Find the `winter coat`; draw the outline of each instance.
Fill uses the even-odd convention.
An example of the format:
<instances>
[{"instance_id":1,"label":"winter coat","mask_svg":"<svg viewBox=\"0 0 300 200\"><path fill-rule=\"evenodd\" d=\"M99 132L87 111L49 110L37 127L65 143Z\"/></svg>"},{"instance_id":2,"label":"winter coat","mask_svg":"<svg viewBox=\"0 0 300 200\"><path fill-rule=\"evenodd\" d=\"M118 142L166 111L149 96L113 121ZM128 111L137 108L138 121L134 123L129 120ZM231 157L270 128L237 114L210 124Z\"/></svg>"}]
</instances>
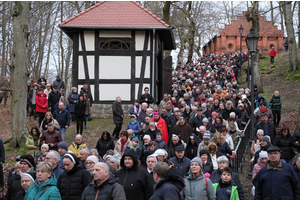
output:
<instances>
[{"instance_id":1,"label":"winter coat","mask_svg":"<svg viewBox=\"0 0 300 200\"><path fill-rule=\"evenodd\" d=\"M90 105L90 99L86 99L85 102L86 102L86 106L85 115L87 116L91 114L91 108L90 110L91 106L90 107L91 103Z\"/></svg>"},{"instance_id":2,"label":"winter coat","mask_svg":"<svg viewBox=\"0 0 300 200\"><path fill-rule=\"evenodd\" d=\"M232 151L229 146L227 142L226 142L224 137L221 137L221 138L220 142L217 143L216 141L212 141L217 144L217 152L221 155L227 156L227 154L232 155Z\"/></svg>"},{"instance_id":3,"label":"winter coat","mask_svg":"<svg viewBox=\"0 0 300 200\"><path fill-rule=\"evenodd\" d=\"M173 134L177 135L182 140L186 143L190 142L189 141L189 138L193 132L193 131L190 125L186 122L185 121L184 125L180 126L182 125L178 124L174 127Z\"/></svg>"},{"instance_id":4,"label":"winter coat","mask_svg":"<svg viewBox=\"0 0 300 200\"><path fill-rule=\"evenodd\" d=\"M50 95L49 93L48 102L48 107L51 107L52 114L54 112L54 108L56 104L57 103L58 103L61 96L61 93L57 91L58 92L51 91Z\"/></svg>"},{"instance_id":5,"label":"winter coat","mask_svg":"<svg viewBox=\"0 0 300 200\"><path fill-rule=\"evenodd\" d=\"M110 138L109 138L106 140L104 140L103 135L103 133L101 137L98 141L96 145L96 148L98 152L99 156L103 157L106 153L106 151L110 149L114 150L115 146L114 141Z\"/></svg>"},{"instance_id":6,"label":"winter coat","mask_svg":"<svg viewBox=\"0 0 300 200\"><path fill-rule=\"evenodd\" d=\"M84 121L85 119L86 104L85 100L79 101L81 100L77 101L77 102L75 106L75 120L78 121Z\"/></svg>"},{"instance_id":7,"label":"winter coat","mask_svg":"<svg viewBox=\"0 0 300 200\"><path fill-rule=\"evenodd\" d=\"M58 79L54 80L52 86L55 86L59 89L57 90L61 89L64 89L65 85L64 87L64 81L60 80L62 79L57 80Z\"/></svg>"},{"instance_id":8,"label":"winter coat","mask_svg":"<svg viewBox=\"0 0 300 200\"><path fill-rule=\"evenodd\" d=\"M229 111L227 108L224 108L223 113L222 111L222 116L224 120L228 120L230 113L233 112L237 115L239 115L240 111L237 109L232 107Z\"/></svg>"},{"instance_id":9,"label":"winter coat","mask_svg":"<svg viewBox=\"0 0 300 200\"><path fill-rule=\"evenodd\" d=\"M254 179L259 171L260 171L261 168L265 166L266 165L262 164L259 160L254 166L253 168L252 179Z\"/></svg>"},{"instance_id":10,"label":"winter coat","mask_svg":"<svg viewBox=\"0 0 300 200\"><path fill-rule=\"evenodd\" d=\"M194 117L191 121L190 125L194 133L196 132L196 128L198 128L203 124L202 121L204 118L203 114L200 118L198 115Z\"/></svg>"},{"instance_id":11,"label":"winter coat","mask_svg":"<svg viewBox=\"0 0 300 200\"><path fill-rule=\"evenodd\" d=\"M130 141L129 137L126 143L125 143L122 152L121 149L121 145L122 147L121 140L123 138L121 138L116 142L114 150L115 155L116 154L120 154L122 156L124 153L127 145L129 145Z\"/></svg>"},{"instance_id":12,"label":"winter coat","mask_svg":"<svg viewBox=\"0 0 300 200\"><path fill-rule=\"evenodd\" d=\"M153 193L153 189L149 183L148 185L149 179L148 181L149 175L148 177L147 171L139 166L138 160L136 152L132 149L129 149L122 157L120 163L122 169L116 172L116 178L118 178L118 182L123 186L126 196L126 200L146 200L150 199L150 198ZM133 160L133 165L131 168L127 168L124 163L125 156L130 156Z\"/></svg>"},{"instance_id":13,"label":"winter coat","mask_svg":"<svg viewBox=\"0 0 300 200\"><path fill-rule=\"evenodd\" d=\"M300 129L296 131L295 132L293 136L293 139L294 145L297 149L297 152L300 152ZM299 143L296 143L297 142Z\"/></svg>"},{"instance_id":14,"label":"winter coat","mask_svg":"<svg viewBox=\"0 0 300 200\"><path fill-rule=\"evenodd\" d=\"M79 95L80 94L71 92L68 96L69 106L68 111L71 113L75 113L75 103L76 105L75 101L77 102L79 99Z\"/></svg>"},{"instance_id":15,"label":"winter coat","mask_svg":"<svg viewBox=\"0 0 300 200\"><path fill-rule=\"evenodd\" d=\"M216 200L240 200L239 194L237 188L233 182L228 183L230 184L226 184L214 183L213 186L214 190L216 194ZM230 195L229 193L230 191Z\"/></svg>"},{"instance_id":16,"label":"winter coat","mask_svg":"<svg viewBox=\"0 0 300 200\"><path fill-rule=\"evenodd\" d=\"M176 146L185 144L181 141L183 140L180 140L176 145L172 144L174 143L172 142L168 149L168 158L171 158L177 155L175 155L175 150Z\"/></svg>"},{"instance_id":17,"label":"winter coat","mask_svg":"<svg viewBox=\"0 0 300 200\"><path fill-rule=\"evenodd\" d=\"M42 120L40 127L40 133L42 133L48 129L47 126L50 122L51 123L54 125L55 130L59 130L60 128L60 126L58 122L52 117L52 118L48 123L45 118Z\"/></svg>"},{"instance_id":18,"label":"winter coat","mask_svg":"<svg viewBox=\"0 0 300 200\"><path fill-rule=\"evenodd\" d=\"M282 102L282 100L279 95L277 98L274 94L273 96L270 101L270 103L269 101L272 110L281 110Z\"/></svg>"},{"instance_id":19,"label":"winter coat","mask_svg":"<svg viewBox=\"0 0 300 200\"><path fill-rule=\"evenodd\" d=\"M276 50L271 50L269 56L271 57L275 57L276 55Z\"/></svg>"},{"instance_id":20,"label":"winter coat","mask_svg":"<svg viewBox=\"0 0 300 200\"><path fill-rule=\"evenodd\" d=\"M268 109L270 109L269 106L269 105L268 101L264 99L262 95L258 95L257 100L255 107L256 108L258 108L260 105L260 100L263 99L266 104Z\"/></svg>"},{"instance_id":21,"label":"winter coat","mask_svg":"<svg viewBox=\"0 0 300 200\"><path fill-rule=\"evenodd\" d=\"M184 200L214 200L217 198L216 197L212 183L210 179L205 177L203 174L201 174L195 178L193 178L192 174L189 174L184 180L185 184L185 188L183 190L182 195Z\"/></svg>"},{"instance_id":22,"label":"winter coat","mask_svg":"<svg viewBox=\"0 0 300 200\"><path fill-rule=\"evenodd\" d=\"M210 155L208 155L208 158L206 162L205 161L205 165L203 162L203 173L207 173L211 174L213 171L213 164L211 160Z\"/></svg>"},{"instance_id":23,"label":"winter coat","mask_svg":"<svg viewBox=\"0 0 300 200\"><path fill-rule=\"evenodd\" d=\"M214 133L219 132L221 133L222 132L222 128L223 126L227 127L228 124L226 120L223 119L223 123L222 124L218 124L214 121L213 120L212 125L210 129L210 132Z\"/></svg>"},{"instance_id":24,"label":"winter coat","mask_svg":"<svg viewBox=\"0 0 300 200\"><path fill-rule=\"evenodd\" d=\"M156 138L154 141L156 145L156 148L159 149L166 149L164 150L168 151L168 148L166 143L164 143L166 142L161 139L161 141L157 141Z\"/></svg>"},{"instance_id":25,"label":"winter coat","mask_svg":"<svg viewBox=\"0 0 300 200\"><path fill-rule=\"evenodd\" d=\"M254 156L253 165L255 165L258 161L259 157L259 153L262 151L267 151L269 147L273 146L270 144L266 145L268 146L262 147L261 145L261 148L256 151Z\"/></svg>"},{"instance_id":26,"label":"winter coat","mask_svg":"<svg viewBox=\"0 0 300 200\"><path fill-rule=\"evenodd\" d=\"M132 129L137 136L137 134L140 128L140 125L138 121L137 120L133 121L135 122L129 121L127 125L126 130Z\"/></svg>"},{"instance_id":27,"label":"winter coat","mask_svg":"<svg viewBox=\"0 0 300 200\"><path fill-rule=\"evenodd\" d=\"M15 198L15 200L24 200L26 193L26 192L22 187L22 191L21 189L17 194Z\"/></svg>"},{"instance_id":28,"label":"winter coat","mask_svg":"<svg viewBox=\"0 0 300 200\"><path fill-rule=\"evenodd\" d=\"M123 109L122 107L120 103L119 105L119 103L115 101L116 102L113 102L112 108L113 114L113 118L114 124L123 124L123 117L121 117L125 115L123 113Z\"/></svg>"},{"instance_id":29,"label":"winter coat","mask_svg":"<svg viewBox=\"0 0 300 200\"><path fill-rule=\"evenodd\" d=\"M273 143L277 134L276 130L273 123L269 121L266 123L268 123L268 127L269 135L271 139L272 144ZM257 133L257 130L261 129L264 130L264 123L262 122L260 122L256 124L255 129L255 133ZM267 135L265 130L264 133L265 137ZM300 143L300 140L299 141Z\"/></svg>"},{"instance_id":30,"label":"winter coat","mask_svg":"<svg viewBox=\"0 0 300 200\"><path fill-rule=\"evenodd\" d=\"M54 111L59 109L59 103L62 101L60 101L57 103L56 104L54 107ZM67 103L63 104L65 105L64 109L68 110L69 109L69 105ZM63 97L64 98L62 95L60 99Z\"/></svg>"},{"instance_id":31,"label":"winter coat","mask_svg":"<svg viewBox=\"0 0 300 200\"><path fill-rule=\"evenodd\" d=\"M137 155L139 160L141 160L141 150L139 146L138 145L134 148L136 149L132 148L133 147L129 144L126 148L124 154L130 149L133 149L135 151Z\"/></svg>"},{"instance_id":32,"label":"winter coat","mask_svg":"<svg viewBox=\"0 0 300 200\"><path fill-rule=\"evenodd\" d=\"M63 172L65 170L61 169L58 165L53 169L53 174L55 175L56 181L58 179Z\"/></svg>"},{"instance_id":33,"label":"winter coat","mask_svg":"<svg viewBox=\"0 0 300 200\"><path fill-rule=\"evenodd\" d=\"M61 174L57 182L57 188L58 188L63 200L81 200L81 197L84 189L92 182L92 178L89 173L80 161L79 163L78 162L74 166L69 172L65 171Z\"/></svg>"},{"instance_id":34,"label":"winter coat","mask_svg":"<svg viewBox=\"0 0 300 200\"><path fill-rule=\"evenodd\" d=\"M281 132L280 134L276 136L274 141L273 144L275 146L279 147L281 151L281 159L285 159L290 160L288 159L293 159L295 155L293 148L298 146L294 145L293 138L290 133L285 137L284 137Z\"/></svg>"},{"instance_id":35,"label":"winter coat","mask_svg":"<svg viewBox=\"0 0 300 200\"><path fill-rule=\"evenodd\" d=\"M34 185L28 188L24 200L33 200L37 199L42 200L60 200L62 199L60 194L58 188L56 187L57 181L54 174L52 174L48 181L45 183L41 185L39 184L38 180L35 180Z\"/></svg>"},{"instance_id":36,"label":"winter coat","mask_svg":"<svg viewBox=\"0 0 300 200\"><path fill-rule=\"evenodd\" d=\"M300 183L296 173L291 165L286 163L281 162L282 166L282 170L274 170L270 169L269 164L269 160L266 165L260 170L256 176L257 180L255 190L255 199L260 200L267 199L278 200L283 199L292 200L296 200L300 199Z\"/></svg>"},{"instance_id":37,"label":"winter coat","mask_svg":"<svg viewBox=\"0 0 300 200\"><path fill-rule=\"evenodd\" d=\"M144 135L149 135L151 139L151 141L154 141L156 138L156 133L161 131L159 130L155 127L154 131L153 129L152 131L149 127L142 136L141 138L143 138Z\"/></svg>"},{"instance_id":38,"label":"winter coat","mask_svg":"<svg viewBox=\"0 0 300 200\"><path fill-rule=\"evenodd\" d=\"M68 151L72 151L75 155L76 152L78 155L77 157L80 157L80 150L84 148L87 148L87 145L85 143L81 143L78 148L77 144L74 142L69 146Z\"/></svg>"},{"instance_id":39,"label":"winter coat","mask_svg":"<svg viewBox=\"0 0 300 200\"><path fill-rule=\"evenodd\" d=\"M44 91L44 92L47 96L47 100L49 98L49 94L50 94L52 90L50 88L48 91L47 87Z\"/></svg>"},{"instance_id":40,"label":"winter coat","mask_svg":"<svg viewBox=\"0 0 300 200\"><path fill-rule=\"evenodd\" d=\"M165 120L161 118L159 118L159 119L156 123L156 125L157 129L161 132L162 136L162 138L166 143L168 145L169 136L168 134L168 130ZM155 122L154 118L150 118L152 119L150 120Z\"/></svg>"},{"instance_id":41,"label":"winter coat","mask_svg":"<svg viewBox=\"0 0 300 200\"><path fill-rule=\"evenodd\" d=\"M191 160L188 158L184 156L183 158L179 160L176 156L171 158L168 160L174 164L173 170L174 174L183 178L188 172L189 171L190 163Z\"/></svg>"},{"instance_id":42,"label":"winter coat","mask_svg":"<svg viewBox=\"0 0 300 200\"><path fill-rule=\"evenodd\" d=\"M87 186L84 190L82 195L82 199L80 200L113 200L111 199L118 200L122 200L126 199L125 193L123 187L119 184L115 178L109 177L110 178L99 185L95 182L94 181Z\"/></svg>"},{"instance_id":43,"label":"winter coat","mask_svg":"<svg viewBox=\"0 0 300 200\"><path fill-rule=\"evenodd\" d=\"M294 164L293 168L296 173L299 180L300 180L300 172L296 164L295 166Z\"/></svg>"},{"instance_id":44,"label":"winter coat","mask_svg":"<svg viewBox=\"0 0 300 200\"><path fill-rule=\"evenodd\" d=\"M40 141L42 134L40 134L40 139L38 139L38 142L37 149L34 149L34 140L32 135L30 134L29 134L25 144L25 146L27 149L27 153L31 154L34 158L35 156L35 154L40 151Z\"/></svg>"},{"instance_id":45,"label":"winter coat","mask_svg":"<svg viewBox=\"0 0 300 200\"><path fill-rule=\"evenodd\" d=\"M4 164L5 160L5 152L4 145L2 139L0 139L0 162L3 162Z\"/></svg>"},{"instance_id":46,"label":"winter coat","mask_svg":"<svg viewBox=\"0 0 300 200\"><path fill-rule=\"evenodd\" d=\"M257 123L261 122L261 118L262 114L266 114L268 117L268 121L273 122L274 118L273 114L271 113L273 112L268 109L266 109L263 113L259 108L255 115L255 123Z\"/></svg>"},{"instance_id":47,"label":"winter coat","mask_svg":"<svg viewBox=\"0 0 300 200\"><path fill-rule=\"evenodd\" d=\"M138 108L134 105L131 107L130 112L131 116L132 114L136 115L140 114L140 113L142 109L140 103L138 107Z\"/></svg>"},{"instance_id":48,"label":"winter coat","mask_svg":"<svg viewBox=\"0 0 300 200\"><path fill-rule=\"evenodd\" d=\"M156 200L160 199L165 200L179 200L181 199L180 194L184 187L184 182L182 178L174 175L167 175L167 176L160 180L154 187L154 192L150 200Z\"/></svg>"},{"instance_id":49,"label":"winter coat","mask_svg":"<svg viewBox=\"0 0 300 200\"><path fill-rule=\"evenodd\" d=\"M34 90L34 88L31 88L28 93L28 94L30 98L31 105L36 105L36 100L35 102L36 95L38 92L38 90Z\"/></svg>"},{"instance_id":50,"label":"winter coat","mask_svg":"<svg viewBox=\"0 0 300 200\"><path fill-rule=\"evenodd\" d=\"M92 107L93 101L93 97L91 91L92 90L86 90L88 91L84 90L83 86L80 91L80 95L82 95L86 94L88 97L89 100L90 98L90 107Z\"/></svg>"},{"instance_id":51,"label":"winter coat","mask_svg":"<svg viewBox=\"0 0 300 200\"><path fill-rule=\"evenodd\" d=\"M55 110L53 114L53 118L56 119L59 124L61 128L65 128L65 126L70 126L70 114L68 110L64 109L61 112L58 108L57 110Z\"/></svg>"},{"instance_id":52,"label":"winter coat","mask_svg":"<svg viewBox=\"0 0 300 200\"><path fill-rule=\"evenodd\" d=\"M138 123L145 123L145 119L146 115L147 115L145 110L142 109L138 117L137 116L137 120L140 122Z\"/></svg>"},{"instance_id":53,"label":"winter coat","mask_svg":"<svg viewBox=\"0 0 300 200\"><path fill-rule=\"evenodd\" d=\"M45 113L47 112L48 102L47 95L44 93L42 93L42 95L38 93L36 93L35 101L36 103L36 110L34 111L38 112Z\"/></svg>"},{"instance_id":54,"label":"winter coat","mask_svg":"<svg viewBox=\"0 0 300 200\"><path fill-rule=\"evenodd\" d=\"M195 140L194 144L191 143L191 139L189 137L189 141L186 148L185 152L185 156L190 159L192 159L197 156L198 144ZM190 135L195 137L193 138L196 138L196 135L193 133Z\"/></svg>"},{"instance_id":55,"label":"winter coat","mask_svg":"<svg viewBox=\"0 0 300 200\"><path fill-rule=\"evenodd\" d=\"M51 144L51 143L55 146L51 147L49 145L49 150L56 150L58 149L57 144L58 146L58 143L62 141L61 133L59 131L55 130L53 132L49 132L48 130L46 131L44 131L41 138L40 142L41 146L45 141L45 144Z\"/></svg>"},{"instance_id":56,"label":"winter coat","mask_svg":"<svg viewBox=\"0 0 300 200\"><path fill-rule=\"evenodd\" d=\"M151 94L148 93L146 96L146 94L142 94L139 99L140 104L144 103L145 102L149 105L150 104L154 103L154 100ZM145 101L145 100L147 97L148 101Z\"/></svg>"}]
</instances>

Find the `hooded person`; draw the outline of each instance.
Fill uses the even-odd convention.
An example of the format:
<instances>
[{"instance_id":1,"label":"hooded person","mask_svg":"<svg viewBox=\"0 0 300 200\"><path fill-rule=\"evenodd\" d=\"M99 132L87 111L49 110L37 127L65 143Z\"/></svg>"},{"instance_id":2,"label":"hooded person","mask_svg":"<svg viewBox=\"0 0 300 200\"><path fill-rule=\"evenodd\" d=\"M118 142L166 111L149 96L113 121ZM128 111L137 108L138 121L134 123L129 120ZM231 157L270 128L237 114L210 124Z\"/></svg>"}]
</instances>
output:
<instances>
[{"instance_id":1,"label":"hooded person","mask_svg":"<svg viewBox=\"0 0 300 200\"><path fill-rule=\"evenodd\" d=\"M255 103L256 107L254 108L258 108L259 107L261 102L265 102L267 107L267 109L271 109L269 108L269 104L267 100L265 99L264 98L262 95L258 95L256 105Z\"/></svg>"},{"instance_id":2,"label":"hooded person","mask_svg":"<svg viewBox=\"0 0 300 200\"><path fill-rule=\"evenodd\" d=\"M150 198L153 192L153 189L149 183L148 185L149 179L149 175L148 177L147 171L139 166L138 158L136 153L133 149L129 149L129 150L125 152L121 159L120 166L121 164L122 169L116 172L116 178L120 179L119 180L119 183L122 185L126 195L126 199L137 200L145 200Z\"/></svg>"},{"instance_id":3,"label":"hooded person","mask_svg":"<svg viewBox=\"0 0 300 200\"><path fill-rule=\"evenodd\" d=\"M261 151L259 154L259 158L257 163L254 165L252 179L254 179L260 169L264 166L265 166L265 165L269 158L268 159L268 155L266 151Z\"/></svg>"},{"instance_id":4,"label":"hooded person","mask_svg":"<svg viewBox=\"0 0 300 200\"><path fill-rule=\"evenodd\" d=\"M196 140L196 135L193 133L192 133L189 138L189 141L186 148L185 152L185 156L190 159L192 159L197 156L197 152L199 143Z\"/></svg>"}]
</instances>

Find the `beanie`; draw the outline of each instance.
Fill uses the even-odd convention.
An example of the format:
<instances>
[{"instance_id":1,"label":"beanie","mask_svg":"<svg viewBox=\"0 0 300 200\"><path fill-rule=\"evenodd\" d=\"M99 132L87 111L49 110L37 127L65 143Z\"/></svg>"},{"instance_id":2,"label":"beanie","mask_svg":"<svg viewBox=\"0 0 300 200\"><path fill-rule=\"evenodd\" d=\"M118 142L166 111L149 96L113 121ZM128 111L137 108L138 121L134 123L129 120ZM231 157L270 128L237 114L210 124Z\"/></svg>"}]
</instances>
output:
<instances>
[{"instance_id":1,"label":"beanie","mask_svg":"<svg viewBox=\"0 0 300 200\"><path fill-rule=\"evenodd\" d=\"M68 146L66 142L62 141L63 142L59 142L57 146L59 147L57 148L61 148L66 150L67 152L68 150Z\"/></svg>"},{"instance_id":2,"label":"beanie","mask_svg":"<svg viewBox=\"0 0 300 200\"><path fill-rule=\"evenodd\" d=\"M90 155L92 156L88 156L86 160L87 162L88 160L94 162L95 164L99 162L99 159L94 155Z\"/></svg>"},{"instance_id":3,"label":"beanie","mask_svg":"<svg viewBox=\"0 0 300 200\"><path fill-rule=\"evenodd\" d=\"M207 150L201 150L200 153L200 158L201 156L202 155L204 154L209 155L209 154Z\"/></svg>"},{"instance_id":4,"label":"beanie","mask_svg":"<svg viewBox=\"0 0 300 200\"><path fill-rule=\"evenodd\" d=\"M191 164L193 162L197 162L201 167L202 169L203 167L202 160L203 159L196 157L192 159L190 163Z\"/></svg>"},{"instance_id":5,"label":"beanie","mask_svg":"<svg viewBox=\"0 0 300 200\"><path fill-rule=\"evenodd\" d=\"M203 118L202 122L205 123L209 123L209 121L206 117L204 118Z\"/></svg>"},{"instance_id":6,"label":"beanie","mask_svg":"<svg viewBox=\"0 0 300 200\"><path fill-rule=\"evenodd\" d=\"M113 162L119 165L120 165L121 157L121 155L117 154L113 155L110 159L110 162Z\"/></svg>"},{"instance_id":7,"label":"beanie","mask_svg":"<svg viewBox=\"0 0 300 200\"><path fill-rule=\"evenodd\" d=\"M157 136L158 135L162 136L161 132L157 132L156 135Z\"/></svg>"},{"instance_id":8,"label":"beanie","mask_svg":"<svg viewBox=\"0 0 300 200\"><path fill-rule=\"evenodd\" d=\"M259 153L259 157L258 161L262 158L268 158L268 155L266 151L262 151Z\"/></svg>"},{"instance_id":9,"label":"beanie","mask_svg":"<svg viewBox=\"0 0 300 200\"><path fill-rule=\"evenodd\" d=\"M265 141L269 144L270 144L270 140L269 137L265 136L263 136L260 140L260 141L264 140Z\"/></svg>"},{"instance_id":10,"label":"beanie","mask_svg":"<svg viewBox=\"0 0 300 200\"><path fill-rule=\"evenodd\" d=\"M151 141L151 137L149 135L145 135L143 138L143 139L147 139Z\"/></svg>"},{"instance_id":11,"label":"beanie","mask_svg":"<svg viewBox=\"0 0 300 200\"><path fill-rule=\"evenodd\" d=\"M211 138L211 135L207 132L205 132L203 136L203 139L208 140L212 139Z\"/></svg>"}]
</instances>

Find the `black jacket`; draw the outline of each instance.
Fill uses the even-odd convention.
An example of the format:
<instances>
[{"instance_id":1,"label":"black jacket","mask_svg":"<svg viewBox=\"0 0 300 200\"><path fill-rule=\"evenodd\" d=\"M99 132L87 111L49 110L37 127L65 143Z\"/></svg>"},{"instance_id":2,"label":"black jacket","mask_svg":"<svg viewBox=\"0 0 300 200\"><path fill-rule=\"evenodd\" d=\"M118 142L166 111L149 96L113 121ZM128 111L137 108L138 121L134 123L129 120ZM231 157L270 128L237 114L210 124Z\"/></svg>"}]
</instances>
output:
<instances>
[{"instance_id":1,"label":"black jacket","mask_svg":"<svg viewBox=\"0 0 300 200\"><path fill-rule=\"evenodd\" d=\"M262 151L267 151L269 147L273 146L270 144L266 145L268 146L262 147L255 152L253 164L254 166L256 164L259 158L259 153Z\"/></svg>"},{"instance_id":2,"label":"black jacket","mask_svg":"<svg viewBox=\"0 0 300 200\"><path fill-rule=\"evenodd\" d=\"M75 108L75 119L79 121L84 121L85 119L86 104L85 100L80 101L79 99L76 103Z\"/></svg>"},{"instance_id":3,"label":"black jacket","mask_svg":"<svg viewBox=\"0 0 300 200\"><path fill-rule=\"evenodd\" d=\"M293 138L289 132L287 136L288 137L284 137L281 132L280 134L276 136L274 141L273 144L275 146L279 147L282 152L281 153L281 159L285 159L290 160L288 159L293 159L295 155L294 151L292 147L296 147L293 142Z\"/></svg>"},{"instance_id":4,"label":"black jacket","mask_svg":"<svg viewBox=\"0 0 300 200\"><path fill-rule=\"evenodd\" d=\"M23 189L19 191L16 196L15 200L24 200L26 193L24 189L22 188Z\"/></svg>"},{"instance_id":5,"label":"black jacket","mask_svg":"<svg viewBox=\"0 0 300 200\"><path fill-rule=\"evenodd\" d=\"M239 114L239 110L238 109L232 108L229 110L226 109L228 108L224 108L223 113L222 111L222 115L223 119L228 120L230 113L233 112L237 115Z\"/></svg>"},{"instance_id":6,"label":"black jacket","mask_svg":"<svg viewBox=\"0 0 300 200\"><path fill-rule=\"evenodd\" d=\"M203 164L203 173L207 173L211 174L213 171L213 166L212 162L210 158L208 158L206 164Z\"/></svg>"},{"instance_id":7,"label":"black jacket","mask_svg":"<svg viewBox=\"0 0 300 200\"><path fill-rule=\"evenodd\" d=\"M297 152L300 152L300 129L298 130L294 133L293 138L294 146L297 147ZM299 143L296 143L297 142Z\"/></svg>"},{"instance_id":8,"label":"black jacket","mask_svg":"<svg viewBox=\"0 0 300 200\"><path fill-rule=\"evenodd\" d=\"M49 93L48 102L48 107L51 107L52 114L54 112L54 108L56 104L57 103L58 103L61 96L60 92L57 91L56 93L53 91L51 91L50 95Z\"/></svg>"},{"instance_id":9,"label":"black jacket","mask_svg":"<svg viewBox=\"0 0 300 200\"><path fill-rule=\"evenodd\" d=\"M121 164L122 169L116 172L116 178L119 178L119 182L123 187L126 194L126 199L129 200L148 200L151 196L153 193L153 189L150 184L147 183L149 182L148 177L149 177L146 170L138 166L138 160L136 152L132 149L129 149L129 150L125 152L121 159L120 166ZM132 158L134 163L132 167L131 168L127 168L124 163L125 156L128 156Z\"/></svg>"},{"instance_id":10,"label":"black jacket","mask_svg":"<svg viewBox=\"0 0 300 200\"><path fill-rule=\"evenodd\" d=\"M271 139L272 145L274 141L276 136L277 135L276 130L273 123L268 121L268 128ZM264 130L263 124L264 126L263 122L260 122L256 124L255 129L255 133L257 133L257 130L260 129ZM266 136L266 133L265 134Z\"/></svg>"},{"instance_id":11,"label":"black jacket","mask_svg":"<svg viewBox=\"0 0 300 200\"><path fill-rule=\"evenodd\" d=\"M221 147L219 143L217 144L217 148L218 146L217 150L220 154L226 156L227 154L232 155L232 151L229 146L227 142L225 142Z\"/></svg>"},{"instance_id":12,"label":"black jacket","mask_svg":"<svg viewBox=\"0 0 300 200\"><path fill-rule=\"evenodd\" d=\"M88 91L84 90L84 89L82 86L80 93L80 95L82 95L86 94L90 100L90 107L92 107L93 101L93 97L91 92L89 89Z\"/></svg>"},{"instance_id":13,"label":"black jacket","mask_svg":"<svg viewBox=\"0 0 300 200\"><path fill-rule=\"evenodd\" d=\"M96 148L99 154L99 157L100 155L103 159L103 157L106 153L106 151L110 149L114 150L115 146L114 141L108 136L107 135L107 140L104 140L103 135L103 133L101 137L98 141L96 145Z\"/></svg>"},{"instance_id":14,"label":"black jacket","mask_svg":"<svg viewBox=\"0 0 300 200\"><path fill-rule=\"evenodd\" d=\"M192 145L191 140L190 138L185 151L185 156L190 159L192 160L193 158L197 156L197 152L199 143L198 143L195 141L194 145L193 143ZM193 135L196 140L196 135L193 132L191 135L192 137Z\"/></svg>"},{"instance_id":15,"label":"black jacket","mask_svg":"<svg viewBox=\"0 0 300 200\"><path fill-rule=\"evenodd\" d=\"M57 188L59 189L62 199L67 200L81 200L81 197L84 189L92 182L92 178L90 174L82 164L81 162L75 164L73 168L68 172L64 171L60 176L58 179L57 184Z\"/></svg>"},{"instance_id":16,"label":"black jacket","mask_svg":"<svg viewBox=\"0 0 300 200\"><path fill-rule=\"evenodd\" d=\"M139 100L140 104L144 103L145 102L148 104L150 104L154 103L154 99L153 98L151 94L150 96L149 92L147 95L143 94L140 96ZM145 100L147 97L148 101L145 101Z\"/></svg>"},{"instance_id":17,"label":"black jacket","mask_svg":"<svg viewBox=\"0 0 300 200\"><path fill-rule=\"evenodd\" d=\"M196 128L198 128L203 124L202 121L203 120L205 116L203 115L200 117L198 117L198 115L192 119L190 125L194 133L196 133Z\"/></svg>"},{"instance_id":18,"label":"black jacket","mask_svg":"<svg viewBox=\"0 0 300 200\"><path fill-rule=\"evenodd\" d=\"M123 114L123 108L121 106L121 104L120 104L115 101L115 103L114 101L112 106L113 114L113 118L114 124L123 124L123 118L121 117Z\"/></svg>"},{"instance_id":19,"label":"black jacket","mask_svg":"<svg viewBox=\"0 0 300 200\"><path fill-rule=\"evenodd\" d=\"M152 132L150 128L148 128L143 135L149 135L151 139L151 141L154 141L156 138L156 133L159 132L160 132L160 130L156 128L155 127L155 131L154 129Z\"/></svg>"}]
</instances>

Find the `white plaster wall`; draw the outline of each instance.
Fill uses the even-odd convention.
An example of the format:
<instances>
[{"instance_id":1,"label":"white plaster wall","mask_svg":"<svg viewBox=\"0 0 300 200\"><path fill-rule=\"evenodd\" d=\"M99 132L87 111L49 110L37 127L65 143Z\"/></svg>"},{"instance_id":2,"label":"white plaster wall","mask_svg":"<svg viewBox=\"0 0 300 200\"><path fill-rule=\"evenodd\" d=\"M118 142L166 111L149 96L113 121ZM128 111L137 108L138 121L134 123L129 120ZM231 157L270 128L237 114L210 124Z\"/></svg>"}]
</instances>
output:
<instances>
[{"instance_id":1,"label":"white plaster wall","mask_svg":"<svg viewBox=\"0 0 300 200\"><path fill-rule=\"evenodd\" d=\"M131 57L129 56L100 56L99 67L99 78L102 79L131 79Z\"/></svg>"},{"instance_id":2,"label":"white plaster wall","mask_svg":"<svg viewBox=\"0 0 300 200\"><path fill-rule=\"evenodd\" d=\"M126 38L131 38L131 31L100 31L99 33L99 37L111 37Z\"/></svg>"},{"instance_id":3,"label":"white plaster wall","mask_svg":"<svg viewBox=\"0 0 300 200\"><path fill-rule=\"evenodd\" d=\"M122 100L130 100L131 93L130 92L131 89L130 84L100 84L99 87L100 101L103 100L108 100L108 101L112 100L112 101L116 99L117 96L120 96Z\"/></svg>"},{"instance_id":4,"label":"white plaster wall","mask_svg":"<svg viewBox=\"0 0 300 200\"><path fill-rule=\"evenodd\" d=\"M83 32L84 34L85 45L86 51L94 51L95 49L95 40L94 31L85 31ZM79 51L82 51L81 38L80 33L79 36Z\"/></svg>"},{"instance_id":5,"label":"white plaster wall","mask_svg":"<svg viewBox=\"0 0 300 200\"><path fill-rule=\"evenodd\" d=\"M95 86L94 85L90 85L90 87L93 99L95 100ZM78 91L78 94L80 94L81 88L84 86L82 85L78 85L78 89L77 87Z\"/></svg>"},{"instance_id":6,"label":"white plaster wall","mask_svg":"<svg viewBox=\"0 0 300 200\"><path fill-rule=\"evenodd\" d=\"M138 93L139 85L140 84L135 84L135 95L136 99L139 99ZM142 89L142 93L141 94L145 93L144 92L144 88L147 87L149 88L149 92L152 96L152 94L150 90L150 84L143 84Z\"/></svg>"},{"instance_id":7,"label":"white plaster wall","mask_svg":"<svg viewBox=\"0 0 300 200\"><path fill-rule=\"evenodd\" d=\"M146 31L136 31L135 34L136 50L138 51L142 51L144 46L145 32ZM150 50L150 35L149 33L148 48L147 50Z\"/></svg>"},{"instance_id":8,"label":"white plaster wall","mask_svg":"<svg viewBox=\"0 0 300 200\"><path fill-rule=\"evenodd\" d=\"M142 64L142 56L136 56L135 59L136 57L136 62L135 77L138 78L140 77L141 68ZM150 78L150 61L151 57L149 56L147 56L146 62L146 66L145 71L144 78Z\"/></svg>"},{"instance_id":9,"label":"white plaster wall","mask_svg":"<svg viewBox=\"0 0 300 200\"><path fill-rule=\"evenodd\" d=\"M87 59L89 71L89 75L90 79L94 79L95 77L94 68L95 70L94 56L87 56ZM83 60L83 56L79 56L78 63L78 79L85 79L84 66Z\"/></svg>"}]
</instances>

